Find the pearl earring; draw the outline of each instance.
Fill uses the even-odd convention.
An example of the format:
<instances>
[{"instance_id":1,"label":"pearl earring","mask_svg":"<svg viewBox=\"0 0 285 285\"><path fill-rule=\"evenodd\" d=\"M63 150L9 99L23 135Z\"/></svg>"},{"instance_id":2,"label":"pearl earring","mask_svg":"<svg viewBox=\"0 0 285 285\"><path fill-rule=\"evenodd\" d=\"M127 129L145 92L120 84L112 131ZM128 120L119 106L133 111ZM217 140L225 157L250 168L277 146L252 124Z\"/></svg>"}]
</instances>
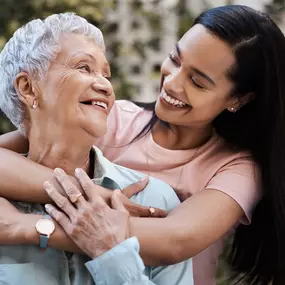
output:
<instances>
[{"instance_id":1,"label":"pearl earring","mask_svg":"<svg viewBox=\"0 0 285 285\"><path fill-rule=\"evenodd\" d=\"M35 100L34 99L32 107L33 109L37 108L37 101Z\"/></svg>"},{"instance_id":2,"label":"pearl earring","mask_svg":"<svg viewBox=\"0 0 285 285\"><path fill-rule=\"evenodd\" d=\"M229 111L233 113L234 113L238 110L236 108L232 107L230 107Z\"/></svg>"}]
</instances>

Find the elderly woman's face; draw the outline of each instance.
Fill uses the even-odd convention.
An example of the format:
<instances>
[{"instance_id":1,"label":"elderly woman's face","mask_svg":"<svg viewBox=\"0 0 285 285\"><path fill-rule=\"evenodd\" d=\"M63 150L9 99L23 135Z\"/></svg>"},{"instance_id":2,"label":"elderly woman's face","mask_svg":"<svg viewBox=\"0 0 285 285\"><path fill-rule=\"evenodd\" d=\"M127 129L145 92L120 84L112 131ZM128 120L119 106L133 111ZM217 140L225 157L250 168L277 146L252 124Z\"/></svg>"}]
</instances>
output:
<instances>
[{"instance_id":1,"label":"elderly woman's face","mask_svg":"<svg viewBox=\"0 0 285 285\"><path fill-rule=\"evenodd\" d=\"M61 39L61 49L55 60L51 64L46 77L37 84L40 96L39 101L39 111L42 113L41 118L48 120L51 127L63 129L66 131L78 131L79 138L82 132L96 138L105 134L107 126L107 117L114 102L114 94L112 86L110 82L110 67L105 57L104 51L92 41L84 36L73 34L64 34Z\"/></svg>"}]
</instances>

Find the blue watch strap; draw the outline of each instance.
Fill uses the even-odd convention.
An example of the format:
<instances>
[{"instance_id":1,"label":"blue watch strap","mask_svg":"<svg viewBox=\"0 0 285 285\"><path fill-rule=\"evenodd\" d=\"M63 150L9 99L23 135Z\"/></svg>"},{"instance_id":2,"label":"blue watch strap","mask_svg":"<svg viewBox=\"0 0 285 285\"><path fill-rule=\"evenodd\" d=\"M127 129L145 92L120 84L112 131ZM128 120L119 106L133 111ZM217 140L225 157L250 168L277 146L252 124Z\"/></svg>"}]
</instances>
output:
<instances>
[{"instance_id":1,"label":"blue watch strap","mask_svg":"<svg viewBox=\"0 0 285 285\"><path fill-rule=\"evenodd\" d=\"M45 249L48 247L48 243L49 237L45 235L41 234L40 235L40 248ZM45 214L44 217L46 219L51 219L51 216L47 214Z\"/></svg>"},{"instance_id":2,"label":"blue watch strap","mask_svg":"<svg viewBox=\"0 0 285 285\"><path fill-rule=\"evenodd\" d=\"M46 235L40 234L40 248L45 249L48 247L48 239L49 239Z\"/></svg>"}]
</instances>

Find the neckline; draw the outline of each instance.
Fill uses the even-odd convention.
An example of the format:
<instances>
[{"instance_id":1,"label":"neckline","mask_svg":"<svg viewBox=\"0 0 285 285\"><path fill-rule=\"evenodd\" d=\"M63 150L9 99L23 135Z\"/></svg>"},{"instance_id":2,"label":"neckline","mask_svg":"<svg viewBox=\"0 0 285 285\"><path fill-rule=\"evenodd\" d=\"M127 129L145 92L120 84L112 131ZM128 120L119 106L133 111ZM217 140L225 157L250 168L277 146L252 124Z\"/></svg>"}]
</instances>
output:
<instances>
[{"instance_id":1,"label":"neckline","mask_svg":"<svg viewBox=\"0 0 285 285\"><path fill-rule=\"evenodd\" d=\"M176 163L182 163L194 159L202 153L203 153L205 149L206 149L218 139L218 135L214 132L210 139L205 143L201 146L196 148L183 150L175 150L167 149L157 144L153 139L152 133L150 132L147 136L146 140L145 149L148 155L163 162L165 161L169 163L171 160L175 160Z\"/></svg>"}]
</instances>

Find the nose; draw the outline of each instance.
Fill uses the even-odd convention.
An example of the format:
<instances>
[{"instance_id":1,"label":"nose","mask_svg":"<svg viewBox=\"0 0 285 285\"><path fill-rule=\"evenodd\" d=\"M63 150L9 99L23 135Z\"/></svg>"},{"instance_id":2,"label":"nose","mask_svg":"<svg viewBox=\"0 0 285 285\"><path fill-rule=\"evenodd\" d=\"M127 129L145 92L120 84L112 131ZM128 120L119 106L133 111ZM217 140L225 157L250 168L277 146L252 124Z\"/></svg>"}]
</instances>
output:
<instances>
[{"instance_id":1,"label":"nose","mask_svg":"<svg viewBox=\"0 0 285 285\"><path fill-rule=\"evenodd\" d=\"M180 94L184 92L184 79L182 75L179 71L178 71L174 73L170 73L165 77L164 82L164 87L167 92L175 94Z\"/></svg>"},{"instance_id":2,"label":"nose","mask_svg":"<svg viewBox=\"0 0 285 285\"><path fill-rule=\"evenodd\" d=\"M97 92L103 95L107 96L111 96L113 93L113 88L110 82L110 81L103 77L99 80L95 80L97 81L92 84L92 89Z\"/></svg>"}]
</instances>

